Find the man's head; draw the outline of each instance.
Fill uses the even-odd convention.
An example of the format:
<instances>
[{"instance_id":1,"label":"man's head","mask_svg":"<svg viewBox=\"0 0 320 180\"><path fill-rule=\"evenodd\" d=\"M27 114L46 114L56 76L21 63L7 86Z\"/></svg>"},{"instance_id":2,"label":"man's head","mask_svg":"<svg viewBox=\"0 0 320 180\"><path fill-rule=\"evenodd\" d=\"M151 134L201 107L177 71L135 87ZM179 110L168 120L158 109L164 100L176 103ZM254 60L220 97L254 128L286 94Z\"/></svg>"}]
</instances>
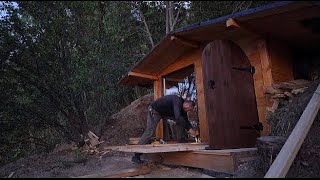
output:
<instances>
[{"instance_id":1,"label":"man's head","mask_svg":"<svg viewBox=\"0 0 320 180\"><path fill-rule=\"evenodd\" d=\"M188 112L193 110L195 106L195 103L193 101L189 100L185 100L183 104L183 108L185 112Z\"/></svg>"}]
</instances>

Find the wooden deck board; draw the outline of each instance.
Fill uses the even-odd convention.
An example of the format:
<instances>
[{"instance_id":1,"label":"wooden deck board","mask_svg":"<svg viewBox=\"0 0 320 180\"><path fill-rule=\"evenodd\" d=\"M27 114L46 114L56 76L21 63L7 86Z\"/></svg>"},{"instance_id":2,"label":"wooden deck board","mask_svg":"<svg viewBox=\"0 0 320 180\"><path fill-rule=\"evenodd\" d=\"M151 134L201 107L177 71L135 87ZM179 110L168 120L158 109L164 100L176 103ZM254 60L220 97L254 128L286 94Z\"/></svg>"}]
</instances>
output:
<instances>
[{"instance_id":1,"label":"wooden deck board","mask_svg":"<svg viewBox=\"0 0 320 180\"><path fill-rule=\"evenodd\" d=\"M147 153L153 153L172 152L189 151L200 150L204 150L207 146L208 148L208 144L204 143L175 143L173 144L155 144L137 145L133 145L115 146L111 146L103 148L106 150L111 150L125 152Z\"/></svg>"}]
</instances>

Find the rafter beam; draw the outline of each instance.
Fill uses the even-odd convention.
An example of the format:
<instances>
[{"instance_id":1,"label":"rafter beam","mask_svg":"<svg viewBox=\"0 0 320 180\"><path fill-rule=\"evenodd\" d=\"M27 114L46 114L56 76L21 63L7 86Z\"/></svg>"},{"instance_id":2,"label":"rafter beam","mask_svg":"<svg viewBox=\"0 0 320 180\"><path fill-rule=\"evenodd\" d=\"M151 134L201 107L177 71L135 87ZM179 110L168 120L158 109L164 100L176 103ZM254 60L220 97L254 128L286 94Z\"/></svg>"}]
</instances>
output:
<instances>
[{"instance_id":1,"label":"rafter beam","mask_svg":"<svg viewBox=\"0 0 320 180\"><path fill-rule=\"evenodd\" d=\"M157 76L153 76L153 75L146 74L135 72L130 71L128 74L128 76L133 76L140 77L153 80L157 80L159 78Z\"/></svg>"},{"instance_id":2,"label":"rafter beam","mask_svg":"<svg viewBox=\"0 0 320 180\"><path fill-rule=\"evenodd\" d=\"M226 26L227 28L232 27L240 28L240 26L238 22L234 19L233 18L229 18L226 22Z\"/></svg>"},{"instance_id":3,"label":"rafter beam","mask_svg":"<svg viewBox=\"0 0 320 180\"><path fill-rule=\"evenodd\" d=\"M171 41L175 40L180 43L194 48L199 48L199 45L194 43L195 42L193 42L180 38L177 37L172 35L171 38L170 36Z\"/></svg>"},{"instance_id":4,"label":"rafter beam","mask_svg":"<svg viewBox=\"0 0 320 180\"><path fill-rule=\"evenodd\" d=\"M230 29L236 29L244 31L255 35L259 35L259 33L254 32L254 31L240 23L235 19L231 18L229 18L226 22L226 27Z\"/></svg>"}]
</instances>

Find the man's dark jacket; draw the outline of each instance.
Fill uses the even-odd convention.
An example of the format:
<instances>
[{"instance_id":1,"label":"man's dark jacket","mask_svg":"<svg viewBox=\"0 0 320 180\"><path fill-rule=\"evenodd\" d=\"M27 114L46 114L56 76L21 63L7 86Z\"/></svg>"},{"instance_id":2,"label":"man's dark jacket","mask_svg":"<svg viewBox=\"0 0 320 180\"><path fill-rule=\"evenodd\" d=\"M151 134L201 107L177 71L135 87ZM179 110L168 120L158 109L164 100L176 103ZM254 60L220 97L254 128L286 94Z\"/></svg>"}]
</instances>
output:
<instances>
[{"instance_id":1,"label":"man's dark jacket","mask_svg":"<svg viewBox=\"0 0 320 180\"><path fill-rule=\"evenodd\" d=\"M183 105L184 99L176 95L165 95L167 96L163 96L155 101L151 104L152 108L159 113L162 118L168 118L173 119L176 123L177 125L182 126L187 130L191 129L191 125L188 119L187 114L183 109Z\"/></svg>"}]
</instances>

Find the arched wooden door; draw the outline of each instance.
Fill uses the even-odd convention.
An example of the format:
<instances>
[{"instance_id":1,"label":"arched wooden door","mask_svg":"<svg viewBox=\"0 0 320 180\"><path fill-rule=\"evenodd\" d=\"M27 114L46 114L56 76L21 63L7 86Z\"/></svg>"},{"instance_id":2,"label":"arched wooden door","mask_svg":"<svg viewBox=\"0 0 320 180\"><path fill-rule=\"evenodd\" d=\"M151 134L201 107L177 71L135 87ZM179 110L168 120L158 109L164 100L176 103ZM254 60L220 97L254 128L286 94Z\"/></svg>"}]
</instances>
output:
<instances>
[{"instance_id":1,"label":"arched wooden door","mask_svg":"<svg viewBox=\"0 0 320 180\"><path fill-rule=\"evenodd\" d=\"M238 148L249 147L254 147L256 143L256 139L260 136L260 132L253 128L255 126L259 123L253 78L254 68L252 68L249 60L240 47L233 42L228 40L217 40L208 44L205 48L202 54L203 81L204 85L204 91L206 111L206 116L208 124L209 138L209 148L212 149Z\"/></svg>"}]
</instances>

